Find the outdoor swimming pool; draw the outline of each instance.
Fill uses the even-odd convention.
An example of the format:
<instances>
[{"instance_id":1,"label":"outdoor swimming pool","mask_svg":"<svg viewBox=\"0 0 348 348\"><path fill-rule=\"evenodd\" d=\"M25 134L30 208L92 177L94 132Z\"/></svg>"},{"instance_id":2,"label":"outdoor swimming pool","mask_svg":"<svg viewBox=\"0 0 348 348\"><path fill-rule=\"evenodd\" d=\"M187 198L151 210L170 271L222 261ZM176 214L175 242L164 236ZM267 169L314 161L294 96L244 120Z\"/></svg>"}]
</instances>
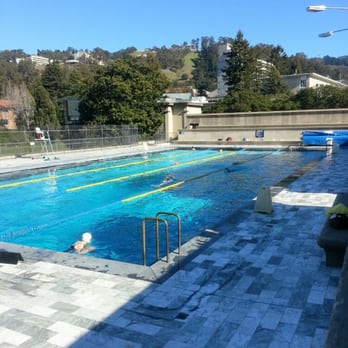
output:
<instances>
[{"instance_id":1,"label":"outdoor swimming pool","mask_svg":"<svg viewBox=\"0 0 348 348\"><path fill-rule=\"evenodd\" d=\"M324 154L318 151L290 152L268 151L221 151L213 149L197 150L197 151L179 149L165 152L148 154L108 161L91 163L78 167L47 170L43 173L33 173L24 177L0 181L2 221L0 235L0 241L63 252L86 231L92 232L95 250L87 255L95 257L142 264L142 222L145 217L154 217L157 212L174 212L180 217L183 243L202 232L207 228L213 229L222 219L231 214L255 197L259 188L264 185L273 185L313 160L320 160ZM149 265L155 261L154 235L149 228L147 235L147 260ZM171 251L177 247L176 220L168 219ZM174 177L170 182L161 184L168 173ZM165 255L165 250L161 245L161 256Z\"/></svg>"}]
</instances>

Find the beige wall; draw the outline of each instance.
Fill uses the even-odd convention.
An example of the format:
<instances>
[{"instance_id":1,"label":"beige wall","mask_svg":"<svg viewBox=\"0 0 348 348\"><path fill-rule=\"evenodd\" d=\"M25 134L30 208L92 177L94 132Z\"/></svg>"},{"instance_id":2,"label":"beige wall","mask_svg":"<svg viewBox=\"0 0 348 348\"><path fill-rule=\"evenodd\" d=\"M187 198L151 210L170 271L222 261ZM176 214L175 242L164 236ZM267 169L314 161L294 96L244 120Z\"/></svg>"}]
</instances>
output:
<instances>
[{"instance_id":1,"label":"beige wall","mask_svg":"<svg viewBox=\"0 0 348 348\"><path fill-rule=\"evenodd\" d=\"M177 139L179 134L179 130L189 128L190 121L187 121L186 117L188 114L192 115L196 115L200 116L202 111L203 104L199 103L192 103L185 101L187 102L179 102L169 103L166 105L165 118L165 128L166 140ZM197 122L197 118L193 121Z\"/></svg>"},{"instance_id":2,"label":"beige wall","mask_svg":"<svg viewBox=\"0 0 348 348\"><path fill-rule=\"evenodd\" d=\"M296 111L241 113L219 114L202 114L198 115L186 114L186 123L200 123L196 129L190 129L186 128L179 131L178 142L196 141L215 142L221 139L226 140L226 138L231 137L233 141L242 141L246 139L249 141L261 141L280 142L284 141L293 142L299 142L303 130L327 129L348 129L348 109L331 109L327 110L304 110ZM264 138L257 138L254 133L258 130L264 130Z\"/></svg>"},{"instance_id":3,"label":"beige wall","mask_svg":"<svg viewBox=\"0 0 348 348\"><path fill-rule=\"evenodd\" d=\"M7 124L2 128L7 129L13 130L17 129L14 112L11 110L0 110L0 120L6 120L7 122Z\"/></svg>"}]
</instances>

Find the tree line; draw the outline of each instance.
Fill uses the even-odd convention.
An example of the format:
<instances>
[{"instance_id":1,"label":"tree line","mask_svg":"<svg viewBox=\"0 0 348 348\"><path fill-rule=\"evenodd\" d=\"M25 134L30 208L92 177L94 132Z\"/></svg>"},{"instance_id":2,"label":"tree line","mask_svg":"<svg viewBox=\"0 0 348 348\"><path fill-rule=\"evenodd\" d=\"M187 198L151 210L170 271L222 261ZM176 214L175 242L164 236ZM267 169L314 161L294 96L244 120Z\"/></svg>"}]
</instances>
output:
<instances>
[{"instance_id":1,"label":"tree line","mask_svg":"<svg viewBox=\"0 0 348 348\"><path fill-rule=\"evenodd\" d=\"M85 124L127 124L137 126L141 133L153 135L164 121L163 110L164 104L159 102L168 87L181 87L187 90L194 88L202 95L217 88L217 62L219 45L227 44L232 48L226 57L227 63L223 73L227 88L227 95L216 103L210 104L205 108L204 112L225 112L338 107L348 107L346 91L331 87L304 90L295 96L291 95L279 76L296 73L313 72L336 79L348 77L348 62L346 58L307 58L303 53L288 57L281 46L262 44L251 47L240 30L234 38L221 38L203 37L181 45L149 49L139 52L134 46L112 53L97 47L92 52L85 50L80 55L79 64L74 65L62 64L73 57L78 51L71 47L63 51L38 50L37 54L49 59L50 63L44 67L36 65L27 59L28 55L22 50L10 50L0 51L0 98L13 100L18 129L29 130L36 126L47 126L54 128L64 124L63 109L64 98L73 97L80 100L80 123ZM192 55L192 70L175 79L167 77L166 71L174 72L184 67L187 55ZM259 60L269 61L271 68L265 73L258 65Z\"/></svg>"}]
</instances>

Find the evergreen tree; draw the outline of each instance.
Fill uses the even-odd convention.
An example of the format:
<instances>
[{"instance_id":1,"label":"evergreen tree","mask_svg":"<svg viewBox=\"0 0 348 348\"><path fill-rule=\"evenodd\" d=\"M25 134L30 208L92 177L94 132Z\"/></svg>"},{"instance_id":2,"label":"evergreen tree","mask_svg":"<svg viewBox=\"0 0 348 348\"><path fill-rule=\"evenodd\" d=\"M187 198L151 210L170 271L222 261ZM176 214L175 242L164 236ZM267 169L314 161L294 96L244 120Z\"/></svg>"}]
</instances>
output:
<instances>
[{"instance_id":1,"label":"evergreen tree","mask_svg":"<svg viewBox=\"0 0 348 348\"><path fill-rule=\"evenodd\" d=\"M63 106L63 99L66 95L66 85L63 72L57 61L48 64L45 68L42 74L41 79L41 84L47 91L55 108L56 112L56 116L60 121L63 125L63 112L62 114Z\"/></svg>"},{"instance_id":2,"label":"evergreen tree","mask_svg":"<svg viewBox=\"0 0 348 348\"><path fill-rule=\"evenodd\" d=\"M290 61L282 47L278 45L276 46L264 44L258 44L253 48L258 59L263 60L271 64L279 71L281 75L286 75L291 73L290 66Z\"/></svg>"},{"instance_id":3,"label":"evergreen tree","mask_svg":"<svg viewBox=\"0 0 348 348\"><path fill-rule=\"evenodd\" d=\"M230 50L226 54L226 67L223 72L227 87L228 93L238 92L248 90L256 92L259 88L257 80L257 59L253 49L249 45L248 41L244 39L242 32L238 31L236 38L230 43Z\"/></svg>"},{"instance_id":4,"label":"evergreen tree","mask_svg":"<svg viewBox=\"0 0 348 348\"><path fill-rule=\"evenodd\" d=\"M18 63L17 68L18 73L21 80L23 82L28 86L34 82L35 80L39 78L40 74L39 70L36 68L34 63L33 63L29 60L23 60Z\"/></svg>"},{"instance_id":5,"label":"evergreen tree","mask_svg":"<svg viewBox=\"0 0 348 348\"><path fill-rule=\"evenodd\" d=\"M195 87L198 91L200 95L205 95L207 91L214 91L217 87L217 69L218 49L218 45L215 43L213 38L205 37L201 39L201 49L198 54L197 58L193 59L193 66L192 79Z\"/></svg>"},{"instance_id":6,"label":"evergreen tree","mask_svg":"<svg viewBox=\"0 0 348 348\"><path fill-rule=\"evenodd\" d=\"M37 82L37 83L32 86L31 91L33 97L35 102L34 117L34 126L37 127L44 128L48 127L55 130L59 124L59 122L56 114L56 110L47 91L41 84Z\"/></svg>"},{"instance_id":7,"label":"evergreen tree","mask_svg":"<svg viewBox=\"0 0 348 348\"><path fill-rule=\"evenodd\" d=\"M275 66L271 66L268 70L267 76L261 80L261 85L262 83L261 90L262 94L267 95L288 94L290 93L288 86L284 83L279 72Z\"/></svg>"},{"instance_id":8,"label":"evergreen tree","mask_svg":"<svg viewBox=\"0 0 348 348\"><path fill-rule=\"evenodd\" d=\"M42 74L41 79L42 86L46 89L53 101L57 101L62 98L65 94L65 85L63 72L58 62L49 63L45 68Z\"/></svg>"}]
</instances>

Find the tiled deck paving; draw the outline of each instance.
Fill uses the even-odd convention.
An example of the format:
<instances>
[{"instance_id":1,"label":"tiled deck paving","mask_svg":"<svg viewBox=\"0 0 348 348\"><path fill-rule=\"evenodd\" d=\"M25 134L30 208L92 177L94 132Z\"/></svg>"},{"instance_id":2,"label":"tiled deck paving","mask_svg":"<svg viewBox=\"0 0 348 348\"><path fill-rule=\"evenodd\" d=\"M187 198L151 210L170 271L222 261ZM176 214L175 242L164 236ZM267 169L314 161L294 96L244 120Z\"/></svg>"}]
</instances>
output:
<instances>
[{"instance_id":1,"label":"tiled deck paving","mask_svg":"<svg viewBox=\"0 0 348 348\"><path fill-rule=\"evenodd\" d=\"M273 197L273 214L254 213L252 204L240 212L241 222L227 221L219 230L223 235L162 284L65 266L26 258L16 265L0 264L0 347L149 347L181 348L202 347L275 347L323 347L341 270L326 267L323 251L317 246L316 239L325 219L324 208L331 206L337 192L348 192L348 151L341 149L338 153L328 157L298 179Z\"/></svg>"}]
</instances>

